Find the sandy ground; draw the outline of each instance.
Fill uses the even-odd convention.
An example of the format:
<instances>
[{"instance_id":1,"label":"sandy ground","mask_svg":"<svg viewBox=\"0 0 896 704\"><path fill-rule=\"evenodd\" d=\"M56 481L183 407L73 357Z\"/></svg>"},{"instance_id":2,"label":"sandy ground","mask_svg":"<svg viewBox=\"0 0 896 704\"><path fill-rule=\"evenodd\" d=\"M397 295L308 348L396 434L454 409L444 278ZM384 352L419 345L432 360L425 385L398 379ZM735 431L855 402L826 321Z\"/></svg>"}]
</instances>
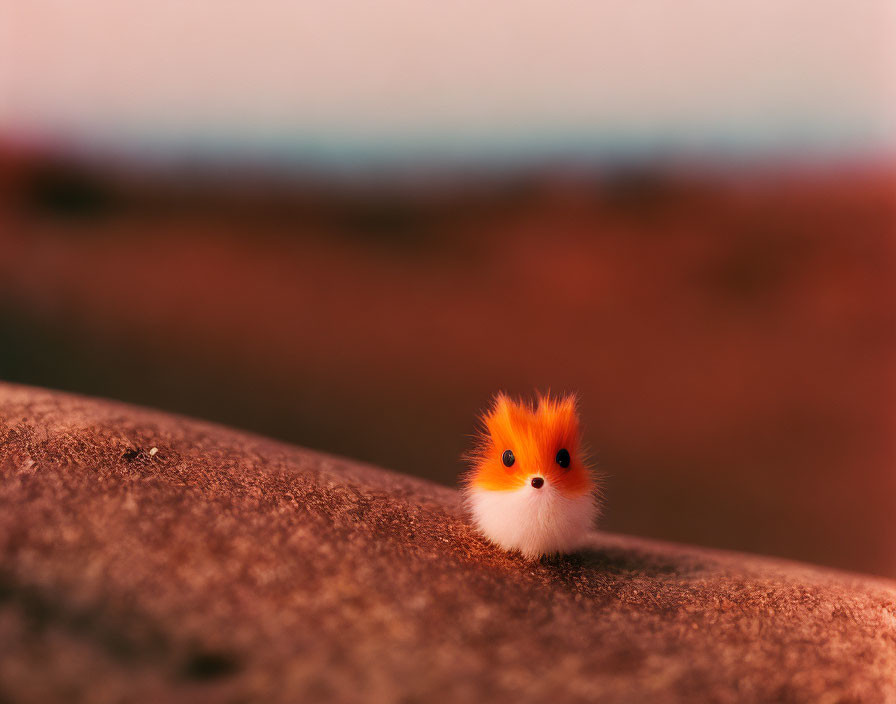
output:
<instances>
[{"instance_id":1,"label":"sandy ground","mask_svg":"<svg viewBox=\"0 0 896 704\"><path fill-rule=\"evenodd\" d=\"M432 483L187 419L115 404L3 384L0 388L0 699L18 702L294 701L441 702L462 701L653 702L888 701L896 697L896 588L893 583L789 563L596 533L579 554L534 562L493 549L468 527L456 492Z\"/></svg>"}]
</instances>

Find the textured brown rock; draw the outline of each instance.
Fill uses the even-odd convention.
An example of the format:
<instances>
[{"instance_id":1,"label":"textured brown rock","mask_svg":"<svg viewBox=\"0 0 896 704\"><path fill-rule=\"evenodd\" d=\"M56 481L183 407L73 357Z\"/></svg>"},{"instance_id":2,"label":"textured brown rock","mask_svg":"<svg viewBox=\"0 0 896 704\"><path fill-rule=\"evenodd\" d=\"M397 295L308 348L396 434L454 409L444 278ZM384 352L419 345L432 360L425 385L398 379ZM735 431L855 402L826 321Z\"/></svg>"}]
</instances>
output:
<instances>
[{"instance_id":1,"label":"textured brown rock","mask_svg":"<svg viewBox=\"0 0 896 704\"><path fill-rule=\"evenodd\" d=\"M198 422L115 404L14 386L0 388L0 700L181 701L592 701L883 701L896 699L896 586L889 582L756 558L596 533L583 554L535 563L495 550L474 534L463 518L456 492L428 483Z\"/></svg>"}]
</instances>

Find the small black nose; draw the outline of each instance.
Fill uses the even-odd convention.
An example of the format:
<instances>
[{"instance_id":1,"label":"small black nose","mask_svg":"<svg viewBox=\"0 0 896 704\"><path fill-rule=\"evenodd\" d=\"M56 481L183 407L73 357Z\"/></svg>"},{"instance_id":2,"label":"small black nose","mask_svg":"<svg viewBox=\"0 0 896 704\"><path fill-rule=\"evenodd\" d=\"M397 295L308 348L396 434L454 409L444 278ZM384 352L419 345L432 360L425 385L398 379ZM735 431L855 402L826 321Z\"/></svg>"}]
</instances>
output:
<instances>
[{"instance_id":1,"label":"small black nose","mask_svg":"<svg viewBox=\"0 0 896 704\"><path fill-rule=\"evenodd\" d=\"M542 487L544 483L544 479L540 477L533 477L531 481L531 485L535 488L538 489Z\"/></svg>"}]
</instances>

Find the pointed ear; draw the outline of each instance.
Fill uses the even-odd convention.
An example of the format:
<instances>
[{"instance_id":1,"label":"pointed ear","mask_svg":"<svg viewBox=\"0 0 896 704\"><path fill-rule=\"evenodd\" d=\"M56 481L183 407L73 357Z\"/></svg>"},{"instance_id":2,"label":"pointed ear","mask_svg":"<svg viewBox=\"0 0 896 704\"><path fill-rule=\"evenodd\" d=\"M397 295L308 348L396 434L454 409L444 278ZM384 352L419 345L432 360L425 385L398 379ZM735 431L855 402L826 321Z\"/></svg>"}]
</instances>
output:
<instances>
[{"instance_id":1,"label":"pointed ear","mask_svg":"<svg viewBox=\"0 0 896 704\"><path fill-rule=\"evenodd\" d=\"M561 420L573 434L578 435L579 429L578 397L574 394L568 394L558 400L558 414Z\"/></svg>"},{"instance_id":2,"label":"pointed ear","mask_svg":"<svg viewBox=\"0 0 896 704\"><path fill-rule=\"evenodd\" d=\"M484 416L483 420L490 436L497 441L499 438L506 439L513 434L514 428L521 428L531 414L531 410L519 402L515 401L504 393L500 392L495 397L491 408Z\"/></svg>"},{"instance_id":3,"label":"pointed ear","mask_svg":"<svg viewBox=\"0 0 896 704\"><path fill-rule=\"evenodd\" d=\"M544 424L562 437L567 438L570 442L579 435L578 400L576 394L568 394L562 397L552 398L548 396L539 396L537 414Z\"/></svg>"}]
</instances>

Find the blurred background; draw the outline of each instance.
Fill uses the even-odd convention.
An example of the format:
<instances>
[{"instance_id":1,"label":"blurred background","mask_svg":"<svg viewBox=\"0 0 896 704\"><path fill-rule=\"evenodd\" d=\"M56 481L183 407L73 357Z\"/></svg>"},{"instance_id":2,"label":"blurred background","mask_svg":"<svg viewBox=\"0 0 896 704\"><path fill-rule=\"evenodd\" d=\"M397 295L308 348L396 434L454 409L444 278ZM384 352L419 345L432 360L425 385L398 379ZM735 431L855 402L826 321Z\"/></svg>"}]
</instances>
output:
<instances>
[{"instance_id":1,"label":"blurred background","mask_svg":"<svg viewBox=\"0 0 896 704\"><path fill-rule=\"evenodd\" d=\"M769 1L419 3L401 0L153 2L0 0L0 379L109 397L197 416L454 485L479 412L494 392L578 391L588 440L605 480L604 529L786 557L896 577L896 5L888 1Z\"/></svg>"}]
</instances>

